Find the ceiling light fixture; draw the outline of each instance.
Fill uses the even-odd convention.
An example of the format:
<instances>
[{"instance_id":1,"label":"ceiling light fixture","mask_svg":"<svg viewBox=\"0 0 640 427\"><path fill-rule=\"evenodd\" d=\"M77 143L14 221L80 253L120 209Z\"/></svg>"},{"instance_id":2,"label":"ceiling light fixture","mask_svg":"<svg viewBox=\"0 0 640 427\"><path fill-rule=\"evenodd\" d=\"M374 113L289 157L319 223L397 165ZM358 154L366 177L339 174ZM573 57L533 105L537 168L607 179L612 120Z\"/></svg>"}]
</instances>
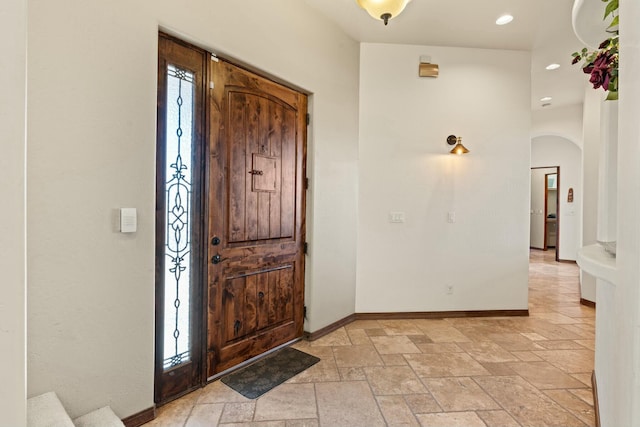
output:
<instances>
[{"instance_id":1,"label":"ceiling light fixture","mask_svg":"<svg viewBox=\"0 0 640 427\"><path fill-rule=\"evenodd\" d=\"M512 15L506 14L501 16L495 21L496 25L505 25L513 21L514 17Z\"/></svg>"},{"instance_id":2,"label":"ceiling light fixture","mask_svg":"<svg viewBox=\"0 0 640 427\"><path fill-rule=\"evenodd\" d=\"M559 68L560 68L560 64L554 63L552 63L545 67L547 71L548 70L555 70Z\"/></svg>"},{"instance_id":3,"label":"ceiling light fixture","mask_svg":"<svg viewBox=\"0 0 640 427\"><path fill-rule=\"evenodd\" d=\"M548 96L545 96L540 99L541 102L548 102L552 100L552 97Z\"/></svg>"},{"instance_id":4,"label":"ceiling light fixture","mask_svg":"<svg viewBox=\"0 0 640 427\"><path fill-rule=\"evenodd\" d=\"M381 20L387 25L389 20L390 19L394 18L400 14L411 0L357 0L358 4L370 14L373 18Z\"/></svg>"}]
</instances>

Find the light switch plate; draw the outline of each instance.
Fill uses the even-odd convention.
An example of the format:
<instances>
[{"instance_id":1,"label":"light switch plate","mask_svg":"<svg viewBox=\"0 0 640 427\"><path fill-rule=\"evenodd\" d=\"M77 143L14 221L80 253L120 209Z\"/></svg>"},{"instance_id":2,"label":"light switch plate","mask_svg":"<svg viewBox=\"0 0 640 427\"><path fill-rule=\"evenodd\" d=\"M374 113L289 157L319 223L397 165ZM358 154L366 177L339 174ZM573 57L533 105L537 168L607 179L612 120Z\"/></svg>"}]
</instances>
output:
<instances>
[{"instance_id":1,"label":"light switch plate","mask_svg":"<svg viewBox=\"0 0 640 427\"><path fill-rule=\"evenodd\" d=\"M390 212L389 217L389 222L392 223L405 223L405 213L403 212Z\"/></svg>"},{"instance_id":2,"label":"light switch plate","mask_svg":"<svg viewBox=\"0 0 640 427\"><path fill-rule=\"evenodd\" d=\"M137 231L137 212L136 208L120 208L120 233L133 233Z\"/></svg>"}]
</instances>

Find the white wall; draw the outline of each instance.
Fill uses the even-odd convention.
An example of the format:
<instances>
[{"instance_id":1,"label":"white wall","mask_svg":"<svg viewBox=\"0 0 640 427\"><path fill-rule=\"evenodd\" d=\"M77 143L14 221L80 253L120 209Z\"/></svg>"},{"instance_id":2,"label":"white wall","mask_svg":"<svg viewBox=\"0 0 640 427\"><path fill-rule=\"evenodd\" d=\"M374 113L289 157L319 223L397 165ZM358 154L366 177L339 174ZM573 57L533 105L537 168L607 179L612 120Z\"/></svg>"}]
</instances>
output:
<instances>
[{"instance_id":1,"label":"white wall","mask_svg":"<svg viewBox=\"0 0 640 427\"><path fill-rule=\"evenodd\" d=\"M618 157L618 103L605 101L601 108L601 137L598 176L598 204L597 239L604 242L615 241L617 237L617 177L618 167L617 163Z\"/></svg>"},{"instance_id":2,"label":"white wall","mask_svg":"<svg viewBox=\"0 0 640 427\"><path fill-rule=\"evenodd\" d=\"M356 312L369 312L516 309L526 309L529 229L530 101L530 58L527 52L378 44L362 44L361 48L360 83L360 142L358 247ZM441 67L438 79L418 78L419 55L431 55L432 61ZM445 139L451 134L461 136L470 153L464 156L450 155ZM389 224L388 217L390 211L405 211L405 224ZM456 223L447 223L448 212L455 212ZM447 284L455 286L452 296L446 293Z\"/></svg>"},{"instance_id":3,"label":"white wall","mask_svg":"<svg viewBox=\"0 0 640 427\"><path fill-rule=\"evenodd\" d=\"M2 205L0 212L0 270L2 274L2 296L0 300L0 348L2 352L0 358L0 426L26 426L26 305L25 204L26 198L25 159L26 48L27 32L27 0L0 2L0 79L3 83L2 98L0 105L0 138L2 149L0 160L0 169L3 175L0 187L0 198Z\"/></svg>"},{"instance_id":4,"label":"white wall","mask_svg":"<svg viewBox=\"0 0 640 427\"><path fill-rule=\"evenodd\" d=\"M597 243L598 213L599 169L601 146L601 128L600 124L602 104L606 95L603 91L595 91L588 82L585 86L585 92L583 118L583 140L582 144L583 150L583 192L582 229L582 245L586 246ZM580 275L581 297L594 302L596 301L596 279L592 276L581 271Z\"/></svg>"},{"instance_id":5,"label":"white wall","mask_svg":"<svg viewBox=\"0 0 640 427\"><path fill-rule=\"evenodd\" d=\"M618 162L618 185L617 284L598 283L598 313L596 329L596 374L598 382L602 426L640 425L640 317L640 185L640 113L640 28L637 24L640 20L640 3L625 0L620 2L620 80ZM607 305L606 318L600 315L605 300ZM608 340L598 340L604 336Z\"/></svg>"},{"instance_id":6,"label":"white wall","mask_svg":"<svg viewBox=\"0 0 640 427\"><path fill-rule=\"evenodd\" d=\"M308 330L313 331L353 313L355 294L359 46L302 2L283 0L264 2L244 0L194 0L187 3L164 0L89 2L73 0L29 0L29 86L28 211L30 280L28 382L29 396L54 389L73 417L106 404L123 418L153 405L155 124L156 106L157 34L159 25L217 53L225 53L312 92L314 116L309 148L312 190L309 197L308 229L311 246L307 280ZM138 207L138 233L128 236L117 233L113 224L116 207Z\"/></svg>"},{"instance_id":7,"label":"white wall","mask_svg":"<svg viewBox=\"0 0 640 427\"><path fill-rule=\"evenodd\" d=\"M583 196L584 192L582 188L582 153L580 147L566 139L556 136L543 136L532 139L531 162L531 167L560 166L559 193L560 197L559 222L559 260L576 260L577 252L581 245L581 238L582 230L580 222ZM572 204L567 202L569 188L573 188L574 199Z\"/></svg>"},{"instance_id":8,"label":"white wall","mask_svg":"<svg viewBox=\"0 0 640 427\"><path fill-rule=\"evenodd\" d=\"M532 138L543 136L558 136L567 139L580 147L582 146L583 127L582 123L583 115L583 104L577 104L568 106L549 109L545 108L532 111Z\"/></svg>"}]
</instances>

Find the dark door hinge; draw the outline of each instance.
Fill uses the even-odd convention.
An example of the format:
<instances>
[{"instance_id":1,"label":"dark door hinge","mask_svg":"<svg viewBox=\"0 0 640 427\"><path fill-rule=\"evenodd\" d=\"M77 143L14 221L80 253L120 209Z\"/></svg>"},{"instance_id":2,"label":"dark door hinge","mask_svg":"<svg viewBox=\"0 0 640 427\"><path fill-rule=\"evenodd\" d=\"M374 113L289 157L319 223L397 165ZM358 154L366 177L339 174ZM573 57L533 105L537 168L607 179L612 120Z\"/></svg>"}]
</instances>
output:
<instances>
[{"instance_id":1,"label":"dark door hinge","mask_svg":"<svg viewBox=\"0 0 640 427\"><path fill-rule=\"evenodd\" d=\"M307 318L307 308L306 304L303 308L303 317L306 318Z\"/></svg>"},{"instance_id":2,"label":"dark door hinge","mask_svg":"<svg viewBox=\"0 0 640 427\"><path fill-rule=\"evenodd\" d=\"M310 115L308 112L306 115L306 123L308 127L310 124Z\"/></svg>"},{"instance_id":3,"label":"dark door hinge","mask_svg":"<svg viewBox=\"0 0 640 427\"><path fill-rule=\"evenodd\" d=\"M305 177L304 181L305 189L309 189L309 178L307 177Z\"/></svg>"},{"instance_id":4,"label":"dark door hinge","mask_svg":"<svg viewBox=\"0 0 640 427\"><path fill-rule=\"evenodd\" d=\"M308 252L308 242L304 242L303 246L303 250L304 254L307 254Z\"/></svg>"}]
</instances>

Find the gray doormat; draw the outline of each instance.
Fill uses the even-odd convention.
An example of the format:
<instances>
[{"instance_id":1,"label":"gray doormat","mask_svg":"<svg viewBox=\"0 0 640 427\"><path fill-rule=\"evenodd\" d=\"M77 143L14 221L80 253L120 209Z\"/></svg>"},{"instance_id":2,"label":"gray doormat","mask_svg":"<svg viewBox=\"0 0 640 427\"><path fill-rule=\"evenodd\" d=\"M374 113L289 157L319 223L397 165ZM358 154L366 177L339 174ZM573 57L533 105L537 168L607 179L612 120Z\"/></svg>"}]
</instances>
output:
<instances>
[{"instance_id":1,"label":"gray doormat","mask_svg":"<svg viewBox=\"0 0 640 427\"><path fill-rule=\"evenodd\" d=\"M273 388L312 366L321 360L316 357L292 348L286 347L248 366L223 377L222 382L247 398L254 399L259 397Z\"/></svg>"}]
</instances>

